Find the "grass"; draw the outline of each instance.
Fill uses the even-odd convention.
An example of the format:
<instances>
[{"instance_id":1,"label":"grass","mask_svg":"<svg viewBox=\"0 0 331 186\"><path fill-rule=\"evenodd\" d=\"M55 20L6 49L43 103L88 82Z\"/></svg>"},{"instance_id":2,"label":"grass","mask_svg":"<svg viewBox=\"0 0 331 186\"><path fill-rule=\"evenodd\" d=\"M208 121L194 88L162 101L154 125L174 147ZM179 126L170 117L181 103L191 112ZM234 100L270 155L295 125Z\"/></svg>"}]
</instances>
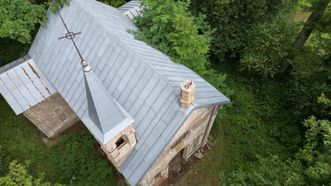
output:
<instances>
[{"instance_id":1,"label":"grass","mask_svg":"<svg viewBox=\"0 0 331 186\"><path fill-rule=\"evenodd\" d=\"M5 150L10 159L14 159L22 162L28 160L33 160L31 165L31 169L40 172L47 172L49 176L47 177L53 177L53 173L50 171L49 162L45 162L44 165L37 163L49 149L47 147L42 141L39 133L36 128L32 127L31 123L27 119L22 116L17 117L14 113L10 108L4 99L0 96L0 128L1 126L0 135L0 144ZM7 39L0 39L0 67L12 61L13 61L26 54L29 46L21 44L15 41Z\"/></svg>"},{"instance_id":2,"label":"grass","mask_svg":"<svg viewBox=\"0 0 331 186\"><path fill-rule=\"evenodd\" d=\"M219 185L220 181L219 176L220 171L223 170L229 169L230 164L231 160L231 154L228 145L224 136L224 132L220 129L220 135L215 138L214 142L214 146L203 159L198 161L192 165L191 169L181 178L178 181L175 185L181 186L192 185L205 185L203 186Z\"/></svg>"},{"instance_id":3,"label":"grass","mask_svg":"<svg viewBox=\"0 0 331 186\"><path fill-rule=\"evenodd\" d=\"M71 129L64 134L56 145L50 148L46 146L39 131L24 116L17 116L13 113L8 105L3 98L0 98L0 129L0 144L5 150L6 154L10 160L17 160L21 163L25 161L31 161L29 169L32 175L36 176L40 174L45 174L45 180L53 183L57 182L58 183L70 185L90 185L95 183L99 185L116 185L119 179L114 174L114 169L113 167L98 150L97 142L93 138L86 129L82 127L79 133Z\"/></svg>"},{"instance_id":4,"label":"grass","mask_svg":"<svg viewBox=\"0 0 331 186\"><path fill-rule=\"evenodd\" d=\"M2 97L0 100L0 127L1 125L0 136L1 136L0 141L1 146L4 148L10 159L14 159L22 162L28 160L32 160L31 169L34 173L42 172L47 173L49 178L53 177L54 173L52 170L52 165L50 165L50 162L45 162L42 160L44 155L49 151L48 147L45 145L41 139L41 136L37 130L27 119L22 116L16 116L12 111L8 105Z\"/></svg>"}]
</instances>

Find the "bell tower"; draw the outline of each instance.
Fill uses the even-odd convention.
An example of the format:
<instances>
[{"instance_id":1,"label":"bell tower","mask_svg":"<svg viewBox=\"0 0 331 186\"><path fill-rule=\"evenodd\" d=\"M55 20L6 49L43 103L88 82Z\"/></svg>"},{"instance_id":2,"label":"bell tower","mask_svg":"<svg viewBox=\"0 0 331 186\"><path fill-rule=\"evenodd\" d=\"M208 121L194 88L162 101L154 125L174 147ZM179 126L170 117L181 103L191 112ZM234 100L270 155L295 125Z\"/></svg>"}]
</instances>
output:
<instances>
[{"instance_id":1,"label":"bell tower","mask_svg":"<svg viewBox=\"0 0 331 186\"><path fill-rule=\"evenodd\" d=\"M93 72L89 64L84 60L82 64L84 72L86 92L87 97L88 109L88 115L87 122L88 120L92 129L91 131L94 136L99 140L102 149L106 154L109 160L118 168L126 158L137 143L136 139L135 130L132 124L134 121L130 114L126 112L122 106L112 97L108 91L97 77Z\"/></svg>"},{"instance_id":2,"label":"bell tower","mask_svg":"<svg viewBox=\"0 0 331 186\"><path fill-rule=\"evenodd\" d=\"M135 134L135 130L131 124L130 126L129 126L118 134L112 139L107 143L101 146L101 147L106 154L109 160L117 167L119 167L129 154L131 150L136 144L137 143Z\"/></svg>"},{"instance_id":3,"label":"bell tower","mask_svg":"<svg viewBox=\"0 0 331 186\"><path fill-rule=\"evenodd\" d=\"M81 63L84 74L86 93L88 113L82 120L89 130L91 132L101 145L102 150L105 152L109 160L117 167L121 165L137 143L135 131L133 126L134 120L130 114L114 99L99 79L94 73L90 65L82 56L74 40L75 37L81 33L77 33L71 32L59 12L58 13L61 19L67 32L67 34L63 37L58 38L71 40L81 60Z\"/></svg>"}]
</instances>

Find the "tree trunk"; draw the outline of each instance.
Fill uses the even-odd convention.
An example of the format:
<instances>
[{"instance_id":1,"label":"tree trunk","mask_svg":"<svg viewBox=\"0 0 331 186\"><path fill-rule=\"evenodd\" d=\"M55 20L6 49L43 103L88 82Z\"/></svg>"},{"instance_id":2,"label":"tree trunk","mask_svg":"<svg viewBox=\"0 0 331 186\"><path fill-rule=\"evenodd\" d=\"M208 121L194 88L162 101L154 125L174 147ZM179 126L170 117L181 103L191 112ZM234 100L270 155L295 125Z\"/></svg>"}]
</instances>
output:
<instances>
[{"instance_id":1,"label":"tree trunk","mask_svg":"<svg viewBox=\"0 0 331 186\"><path fill-rule=\"evenodd\" d=\"M306 42L310 36L314 28L323 15L330 2L330 0L318 0L320 1L318 7L312 11L312 12L308 19L305 23L299 35L293 45L294 48L298 50L304 49L303 48Z\"/></svg>"}]
</instances>

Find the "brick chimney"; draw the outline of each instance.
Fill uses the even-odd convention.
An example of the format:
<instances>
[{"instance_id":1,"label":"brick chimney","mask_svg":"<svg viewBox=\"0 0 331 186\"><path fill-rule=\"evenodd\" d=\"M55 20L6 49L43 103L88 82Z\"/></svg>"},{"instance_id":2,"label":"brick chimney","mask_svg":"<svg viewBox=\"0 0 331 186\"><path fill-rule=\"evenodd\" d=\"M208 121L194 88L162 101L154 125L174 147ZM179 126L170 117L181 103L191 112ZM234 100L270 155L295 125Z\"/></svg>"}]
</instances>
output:
<instances>
[{"instance_id":1,"label":"brick chimney","mask_svg":"<svg viewBox=\"0 0 331 186\"><path fill-rule=\"evenodd\" d=\"M189 80L185 80L182 84L181 82L181 89L180 102L182 107L188 107L193 103L195 98L194 95L196 86L194 82Z\"/></svg>"}]
</instances>

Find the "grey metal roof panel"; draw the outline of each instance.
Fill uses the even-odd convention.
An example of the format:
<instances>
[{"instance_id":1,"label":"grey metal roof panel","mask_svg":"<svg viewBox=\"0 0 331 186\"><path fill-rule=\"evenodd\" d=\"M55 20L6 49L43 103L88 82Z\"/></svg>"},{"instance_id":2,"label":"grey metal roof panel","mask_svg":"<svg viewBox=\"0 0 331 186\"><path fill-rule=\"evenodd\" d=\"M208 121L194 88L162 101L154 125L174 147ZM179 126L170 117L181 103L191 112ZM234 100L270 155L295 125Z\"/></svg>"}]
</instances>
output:
<instances>
[{"instance_id":1,"label":"grey metal roof panel","mask_svg":"<svg viewBox=\"0 0 331 186\"><path fill-rule=\"evenodd\" d=\"M36 105L56 92L54 88L32 60L27 57L24 57L2 68L3 72L0 75L0 92L7 101L11 107L17 115L22 113Z\"/></svg>"},{"instance_id":2,"label":"grey metal roof panel","mask_svg":"<svg viewBox=\"0 0 331 186\"><path fill-rule=\"evenodd\" d=\"M26 55L27 56L24 56L6 65L1 67L0 70L0 74L1 74L17 66L26 61L30 59L30 56Z\"/></svg>"},{"instance_id":3,"label":"grey metal roof panel","mask_svg":"<svg viewBox=\"0 0 331 186\"><path fill-rule=\"evenodd\" d=\"M118 8L122 13L130 19L133 20L133 18L141 14L142 11L141 2L140 0L132 0Z\"/></svg>"},{"instance_id":4,"label":"grey metal roof panel","mask_svg":"<svg viewBox=\"0 0 331 186\"><path fill-rule=\"evenodd\" d=\"M223 94L215 92L212 86L191 70L182 65L173 63L168 56L140 41L135 40L133 34L127 31L136 29L132 22L128 19L118 10L93 0L72 0L70 6L64 8L61 12L70 29L75 32L83 32L75 40L83 55L90 62L95 74L118 103L136 120L133 124L136 130L138 144L120 168L122 173L131 185L136 185L148 169L153 163L181 126L189 113L196 107L212 104L218 104L227 99ZM87 118L87 105L84 81L79 62L79 57L74 50L73 46L65 40L60 40L56 38L63 36L65 31L59 17L53 14L49 14L49 21L47 26L40 29L29 53L43 72L47 72L47 76L50 81L82 120L89 130L96 130ZM197 93L204 93L204 89L209 92L207 96L216 96L206 99L204 98L205 94L201 94L194 105L187 109L181 108L179 101L179 85L182 80L191 79L192 76L197 82ZM160 136L156 134L165 127L165 132ZM145 163L136 165L136 161ZM148 153L148 159L144 158ZM57 64L55 69L53 64Z\"/></svg>"},{"instance_id":5,"label":"grey metal roof panel","mask_svg":"<svg viewBox=\"0 0 331 186\"><path fill-rule=\"evenodd\" d=\"M133 0L131 1L130 1L118 8L120 11L124 12L131 9L135 7L140 7L141 5L141 1L139 0Z\"/></svg>"}]
</instances>

